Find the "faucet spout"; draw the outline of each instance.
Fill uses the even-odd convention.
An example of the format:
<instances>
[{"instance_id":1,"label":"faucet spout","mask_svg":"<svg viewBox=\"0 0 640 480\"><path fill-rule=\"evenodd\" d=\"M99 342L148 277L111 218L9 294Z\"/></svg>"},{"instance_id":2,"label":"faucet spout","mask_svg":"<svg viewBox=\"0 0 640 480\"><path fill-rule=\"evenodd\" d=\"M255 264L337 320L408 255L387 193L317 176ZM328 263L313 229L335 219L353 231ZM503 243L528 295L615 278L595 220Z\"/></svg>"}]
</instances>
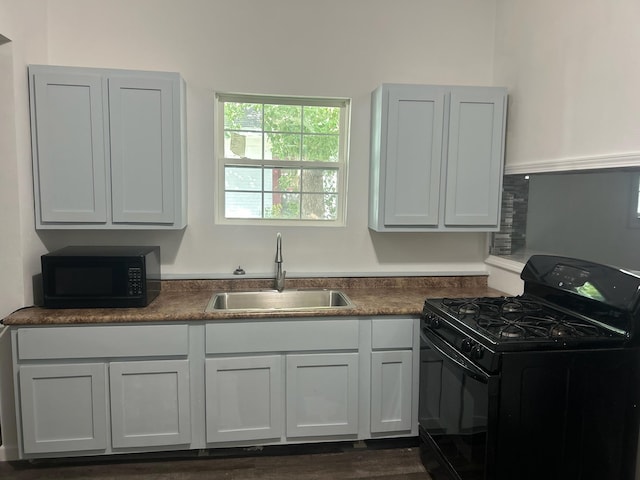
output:
<instances>
[{"instance_id":1,"label":"faucet spout","mask_svg":"<svg viewBox=\"0 0 640 480\"><path fill-rule=\"evenodd\" d=\"M285 283L286 271L283 271L282 266L283 261L282 252L282 241L281 234L278 231L276 241L276 250L275 261L276 265L275 284L275 289L280 292L284 291Z\"/></svg>"}]
</instances>

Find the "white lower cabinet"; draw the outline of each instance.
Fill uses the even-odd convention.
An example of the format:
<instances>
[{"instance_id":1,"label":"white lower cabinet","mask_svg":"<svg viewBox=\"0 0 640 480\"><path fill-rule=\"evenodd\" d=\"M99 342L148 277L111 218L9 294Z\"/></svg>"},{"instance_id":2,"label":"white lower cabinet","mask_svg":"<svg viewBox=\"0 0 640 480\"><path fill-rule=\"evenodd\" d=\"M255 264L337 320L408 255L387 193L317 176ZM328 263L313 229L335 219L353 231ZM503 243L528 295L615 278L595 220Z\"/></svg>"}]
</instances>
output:
<instances>
[{"instance_id":1,"label":"white lower cabinet","mask_svg":"<svg viewBox=\"0 0 640 480\"><path fill-rule=\"evenodd\" d=\"M417 435L417 378L419 355L417 318L296 318L267 320L238 319L191 325L167 322L157 324L12 327L11 333L20 458L97 455L118 453L366 439Z\"/></svg>"},{"instance_id":2,"label":"white lower cabinet","mask_svg":"<svg viewBox=\"0 0 640 480\"><path fill-rule=\"evenodd\" d=\"M324 354L286 355L286 376L287 424L286 429L288 437L307 437L349 435L355 435L358 431L358 353L345 353L339 354L328 353Z\"/></svg>"},{"instance_id":3,"label":"white lower cabinet","mask_svg":"<svg viewBox=\"0 0 640 480\"><path fill-rule=\"evenodd\" d=\"M417 427L419 352L418 320L410 318L387 318L372 320L371 386L371 405L370 430L373 435L397 434L401 432L415 432Z\"/></svg>"},{"instance_id":4,"label":"white lower cabinet","mask_svg":"<svg viewBox=\"0 0 640 480\"><path fill-rule=\"evenodd\" d=\"M162 325L98 326L72 326L17 328L12 333L13 348L17 355L17 361L14 365L14 382L17 386L18 423L21 429L23 458L42 456L104 454L131 451L148 451L160 448L186 449L191 443L190 361L188 357L188 325L166 324Z\"/></svg>"},{"instance_id":5,"label":"white lower cabinet","mask_svg":"<svg viewBox=\"0 0 640 480\"><path fill-rule=\"evenodd\" d=\"M183 446L191 443L190 414L189 361L185 360L168 360L42 365L26 365L20 367L20 391L24 453L89 452L104 453L107 449L107 432L111 433L111 446L113 450L134 447ZM110 423L107 407L107 397L110 402Z\"/></svg>"},{"instance_id":6,"label":"white lower cabinet","mask_svg":"<svg viewBox=\"0 0 640 480\"><path fill-rule=\"evenodd\" d=\"M107 419L105 377L105 365L101 363L29 365L20 368L20 388L23 448L25 454L53 453L75 451L81 452L94 451L98 453L105 450L107 446Z\"/></svg>"},{"instance_id":7,"label":"white lower cabinet","mask_svg":"<svg viewBox=\"0 0 640 480\"><path fill-rule=\"evenodd\" d=\"M282 388L282 362L280 354L259 356L211 358L205 359L206 431L206 439L207 443L276 439L282 436L282 411L283 407Z\"/></svg>"},{"instance_id":8,"label":"white lower cabinet","mask_svg":"<svg viewBox=\"0 0 640 480\"><path fill-rule=\"evenodd\" d=\"M411 430L412 426L412 369L413 357L411 349L400 351L373 351L371 369L372 374L371 385L371 432L375 433Z\"/></svg>"},{"instance_id":9,"label":"white lower cabinet","mask_svg":"<svg viewBox=\"0 0 640 480\"><path fill-rule=\"evenodd\" d=\"M109 365L109 380L111 408L111 430L112 444L114 448L186 445L191 442L189 380L189 360L154 360L148 361L114 362Z\"/></svg>"},{"instance_id":10,"label":"white lower cabinet","mask_svg":"<svg viewBox=\"0 0 640 480\"><path fill-rule=\"evenodd\" d=\"M336 436L357 434L358 424L358 353L353 353L332 354L291 354L209 358L205 360L206 422L207 443L225 442L270 441L279 442L281 438Z\"/></svg>"}]
</instances>

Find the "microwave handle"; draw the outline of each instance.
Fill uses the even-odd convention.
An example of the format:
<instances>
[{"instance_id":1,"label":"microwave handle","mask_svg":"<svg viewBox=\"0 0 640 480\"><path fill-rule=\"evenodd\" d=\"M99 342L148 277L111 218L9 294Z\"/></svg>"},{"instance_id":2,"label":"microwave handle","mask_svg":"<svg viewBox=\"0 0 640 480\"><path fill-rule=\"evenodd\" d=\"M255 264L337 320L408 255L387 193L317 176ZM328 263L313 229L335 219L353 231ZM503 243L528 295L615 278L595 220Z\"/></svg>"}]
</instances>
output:
<instances>
[{"instance_id":1,"label":"microwave handle","mask_svg":"<svg viewBox=\"0 0 640 480\"><path fill-rule=\"evenodd\" d=\"M422 332L421 337L430 348L442 356L446 360L454 364L461 369L462 369L465 374L472 378L485 384L488 384L490 375L485 372L477 366L460 355L451 347L436 337L432 337Z\"/></svg>"}]
</instances>

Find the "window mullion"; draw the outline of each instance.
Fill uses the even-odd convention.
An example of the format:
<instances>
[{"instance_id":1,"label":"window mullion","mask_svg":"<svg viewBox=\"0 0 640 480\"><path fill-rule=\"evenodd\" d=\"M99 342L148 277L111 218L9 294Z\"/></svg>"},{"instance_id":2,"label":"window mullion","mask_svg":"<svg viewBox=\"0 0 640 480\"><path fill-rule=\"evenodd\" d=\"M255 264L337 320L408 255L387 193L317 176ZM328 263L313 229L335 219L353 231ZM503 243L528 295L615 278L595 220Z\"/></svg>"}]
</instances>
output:
<instances>
[{"instance_id":1,"label":"window mullion","mask_svg":"<svg viewBox=\"0 0 640 480\"><path fill-rule=\"evenodd\" d=\"M304 140L305 142L304 133L305 111L304 105L301 109L301 116L300 135L300 139L299 158L301 161L304 160Z\"/></svg>"},{"instance_id":2,"label":"window mullion","mask_svg":"<svg viewBox=\"0 0 640 480\"><path fill-rule=\"evenodd\" d=\"M265 154L266 148L265 150L266 139L265 126L265 122L264 115L265 117L265 112L264 103L261 107L261 157L263 161L265 158Z\"/></svg>"}]
</instances>

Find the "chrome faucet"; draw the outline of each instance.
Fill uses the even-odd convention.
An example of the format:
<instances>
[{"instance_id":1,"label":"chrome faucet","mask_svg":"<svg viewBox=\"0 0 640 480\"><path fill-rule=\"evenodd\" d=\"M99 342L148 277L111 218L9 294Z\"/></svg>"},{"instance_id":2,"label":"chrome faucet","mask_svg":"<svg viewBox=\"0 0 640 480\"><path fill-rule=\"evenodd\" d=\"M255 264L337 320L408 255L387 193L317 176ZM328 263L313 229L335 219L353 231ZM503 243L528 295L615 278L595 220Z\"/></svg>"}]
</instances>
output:
<instances>
[{"instance_id":1,"label":"chrome faucet","mask_svg":"<svg viewBox=\"0 0 640 480\"><path fill-rule=\"evenodd\" d=\"M285 285L285 281L286 271L282 271L282 265L283 261L282 254L282 242L281 233L277 232L275 261L276 265L275 284L275 289L280 292L284 291Z\"/></svg>"}]
</instances>

